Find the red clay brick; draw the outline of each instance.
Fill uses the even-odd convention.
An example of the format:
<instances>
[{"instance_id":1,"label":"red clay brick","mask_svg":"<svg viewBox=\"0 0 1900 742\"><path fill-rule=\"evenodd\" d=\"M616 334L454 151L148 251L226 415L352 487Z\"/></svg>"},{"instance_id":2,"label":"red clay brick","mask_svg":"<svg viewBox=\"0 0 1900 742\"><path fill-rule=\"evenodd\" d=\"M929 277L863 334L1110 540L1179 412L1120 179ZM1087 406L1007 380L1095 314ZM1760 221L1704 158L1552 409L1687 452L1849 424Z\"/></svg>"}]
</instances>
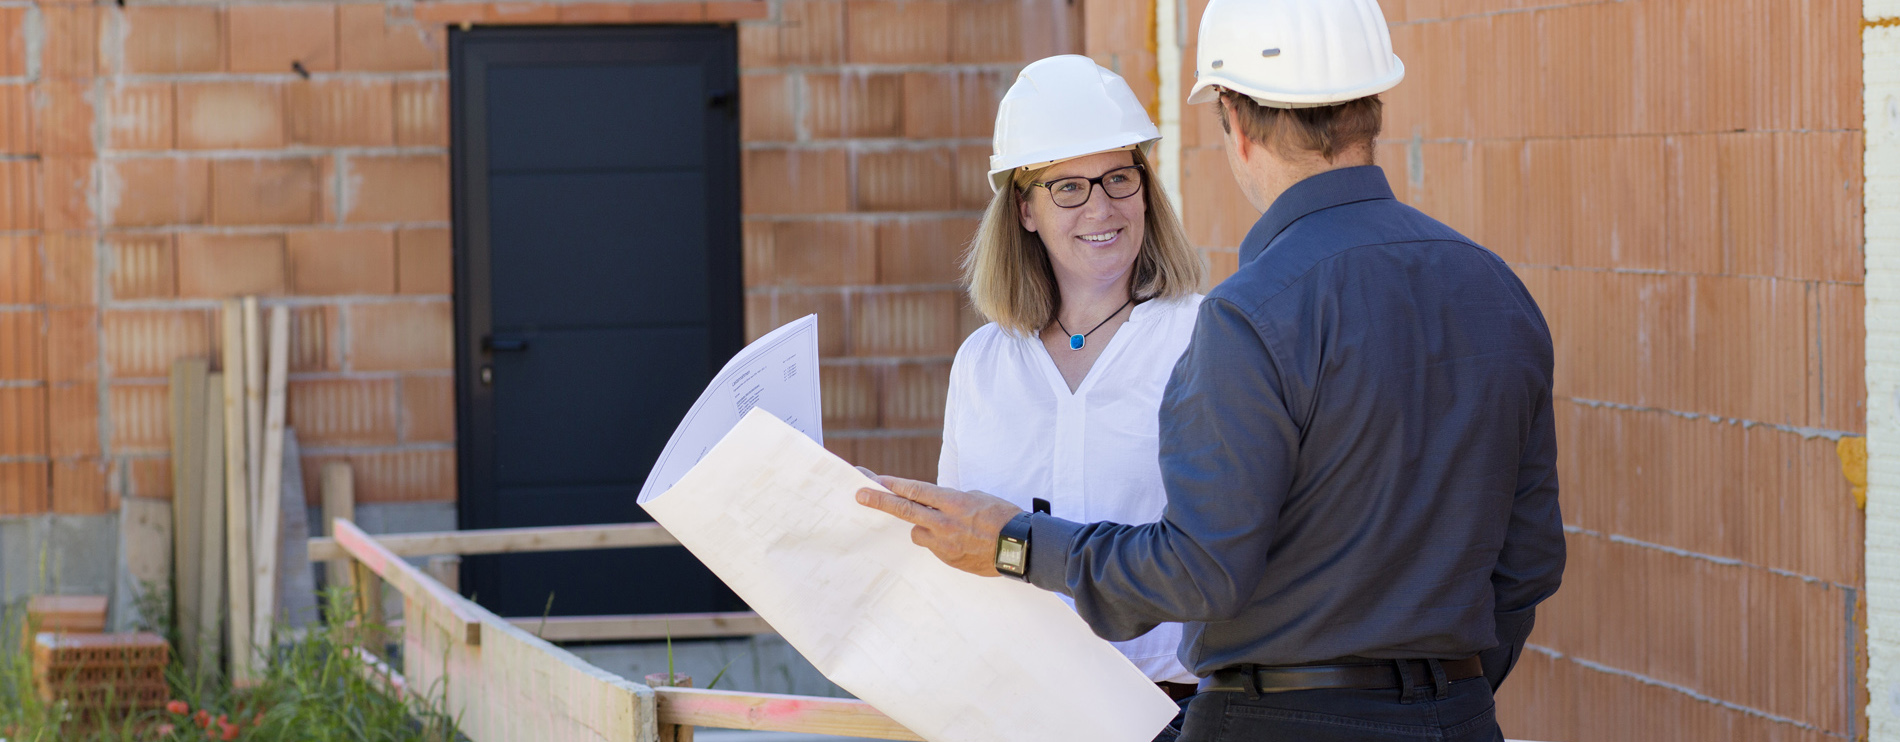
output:
<instances>
[{"instance_id":1,"label":"red clay brick","mask_svg":"<svg viewBox=\"0 0 1900 742\"><path fill-rule=\"evenodd\" d=\"M948 211L958 208L958 185L954 150L946 148L931 148L865 152L857 156L857 208L868 211Z\"/></svg>"},{"instance_id":2,"label":"red clay brick","mask_svg":"<svg viewBox=\"0 0 1900 742\"><path fill-rule=\"evenodd\" d=\"M741 24L740 29L740 68L772 67L782 65L823 65L843 62L846 45L844 1L840 0L785 0L780 7L780 23L774 25L760 24Z\"/></svg>"},{"instance_id":3,"label":"red clay brick","mask_svg":"<svg viewBox=\"0 0 1900 742\"><path fill-rule=\"evenodd\" d=\"M933 362L928 363L907 363L883 367L884 381L879 385L880 393L881 427L896 429L941 428L949 380L950 362Z\"/></svg>"},{"instance_id":4,"label":"red clay brick","mask_svg":"<svg viewBox=\"0 0 1900 742\"><path fill-rule=\"evenodd\" d=\"M88 308L48 309L46 342L47 378L50 382L96 381L97 376L98 349L100 337L97 310Z\"/></svg>"},{"instance_id":5,"label":"red clay brick","mask_svg":"<svg viewBox=\"0 0 1900 742\"><path fill-rule=\"evenodd\" d=\"M164 453L169 446L168 386L161 383L113 384L108 391L109 444L115 453Z\"/></svg>"},{"instance_id":6,"label":"red clay brick","mask_svg":"<svg viewBox=\"0 0 1900 742\"><path fill-rule=\"evenodd\" d=\"M405 229L398 232L396 238L396 260L397 292L404 294L451 294L453 284L451 248L451 235L448 229Z\"/></svg>"},{"instance_id":7,"label":"red clay brick","mask_svg":"<svg viewBox=\"0 0 1900 742\"><path fill-rule=\"evenodd\" d=\"M949 36L944 30L949 27L949 3L937 0L850 0L847 4L848 58L853 63L920 64L945 63L949 62Z\"/></svg>"},{"instance_id":8,"label":"red clay brick","mask_svg":"<svg viewBox=\"0 0 1900 742\"><path fill-rule=\"evenodd\" d=\"M151 157L109 161L106 166L105 204L109 223L118 226L151 226L203 224L209 215L210 167L208 160L172 157Z\"/></svg>"},{"instance_id":9,"label":"red clay brick","mask_svg":"<svg viewBox=\"0 0 1900 742\"><path fill-rule=\"evenodd\" d=\"M198 309L162 310L110 310L105 313L103 324L104 357L110 376L117 379L140 378L166 378L174 361L180 358L207 357L217 346L214 312Z\"/></svg>"},{"instance_id":10,"label":"red clay brick","mask_svg":"<svg viewBox=\"0 0 1900 742\"><path fill-rule=\"evenodd\" d=\"M393 103L393 83L387 80L346 79L294 82L289 88L287 111L289 141L294 143L328 146L388 146L395 142Z\"/></svg>"},{"instance_id":11,"label":"red clay brick","mask_svg":"<svg viewBox=\"0 0 1900 742\"><path fill-rule=\"evenodd\" d=\"M359 156L349 158L347 165L345 221L359 223L411 222L440 222L449 219L447 157L440 155L399 155L395 156Z\"/></svg>"},{"instance_id":12,"label":"red clay brick","mask_svg":"<svg viewBox=\"0 0 1900 742\"><path fill-rule=\"evenodd\" d=\"M768 298L769 316L764 320L762 333L807 315L817 314L819 351L823 358L845 355L850 327L846 320L845 294L838 290L777 291Z\"/></svg>"},{"instance_id":13,"label":"red clay brick","mask_svg":"<svg viewBox=\"0 0 1900 742\"><path fill-rule=\"evenodd\" d=\"M847 138L887 138L901 136L904 128L904 76L899 74L871 74L855 72L847 72L837 75L809 75L805 76L807 121L812 137L820 139Z\"/></svg>"},{"instance_id":14,"label":"red clay brick","mask_svg":"<svg viewBox=\"0 0 1900 742\"><path fill-rule=\"evenodd\" d=\"M42 42L41 74L43 78L56 80L91 77L97 73L97 61L99 57L98 21L98 7L89 5L61 6L43 4L40 8L43 33Z\"/></svg>"},{"instance_id":15,"label":"red clay brick","mask_svg":"<svg viewBox=\"0 0 1900 742\"><path fill-rule=\"evenodd\" d=\"M285 291L286 268L283 235L213 235L190 233L178 236L177 253L180 296L221 298L249 294L279 294Z\"/></svg>"},{"instance_id":16,"label":"red clay brick","mask_svg":"<svg viewBox=\"0 0 1900 742\"><path fill-rule=\"evenodd\" d=\"M39 84L36 99L40 104L36 106L38 141L44 155L90 155L94 153L93 132L94 111L90 95L90 82L46 81Z\"/></svg>"},{"instance_id":17,"label":"red clay brick","mask_svg":"<svg viewBox=\"0 0 1900 742\"><path fill-rule=\"evenodd\" d=\"M1056 0L960 0L950 3L950 53L952 62L961 63L1021 62L1064 53L1081 53L1085 50L1083 4ZM1190 50L1183 57L1191 62L1194 53ZM1194 11L1188 18L1197 18L1200 14Z\"/></svg>"},{"instance_id":18,"label":"red clay brick","mask_svg":"<svg viewBox=\"0 0 1900 742\"><path fill-rule=\"evenodd\" d=\"M490 3L486 22L494 24L546 24L558 22L560 18L560 10L555 5L536 2L497 2Z\"/></svg>"},{"instance_id":19,"label":"red clay brick","mask_svg":"<svg viewBox=\"0 0 1900 742\"><path fill-rule=\"evenodd\" d=\"M95 248L92 236L82 233L49 233L41 238L44 271L42 288L46 302L51 305L87 305L96 303L95 281L96 265Z\"/></svg>"},{"instance_id":20,"label":"red clay brick","mask_svg":"<svg viewBox=\"0 0 1900 742\"><path fill-rule=\"evenodd\" d=\"M355 491L358 503L455 501L456 495L455 451L443 448L304 456L303 467L307 497L315 497L318 492L318 478L323 465L335 461L346 461L351 465L355 483Z\"/></svg>"},{"instance_id":21,"label":"red clay brick","mask_svg":"<svg viewBox=\"0 0 1900 742\"><path fill-rule=\"evenodd\" d=\"M328 71L336 69L337 51L337 6L320 4L276 5L239 5L231 5L226 12L226 23L229 34L227 56L229 69L234 72L285 73L293 70L293 63L299 63L307 71Z\"/></svg>"},{"instance_id":22,"label":"red clay brick","mask_svg":"<svg viewBox=\"0 0 1900 742\"><path fill-rule=\"evenodd\" d=\"M49 454L54 457L70 457L99 456L101 449L99 431L99 386L95 383L63 383L52 385L48 391L48 422Z\"/></svg>"},{"instance_id":23,"label":"red clay brick","mask_svg":"<svg viewBox=\"0 0 1900 742\"><path fill-rule=\"evenodd\" d=\"M962 257L977 227L978 220L966 218L906 218L879 223L877 230L878 274L877 282L884 284L934 284L953 283L960 279Z\"/></svg>"},{"instance_id":24,"label":"red clay brick","mask_svg":"<svg viewBox=\"0 0 1900 742\"><path fill-rule=\"evenodd\" d=\"M850 209L849 162L847 151L840 149L821 150L744 150L742 157L745 176L742 180L744 213L751 215L841 212Z\"/></svg>"},{"instance_id":25,"label":"red clay brick","mask_svg":"<svg viewBox=\"0 0 1900 742\"><path fill-rule=\"evenodd\" d=\"M790 221L776 223L773 228L769 281L773 284L815 286L865 284L875 282L877 266L874 228L869 222L854 221Z\"/></svg>"},{"instance_id":26,"label":"red clay brick","mask_svg":"<svg viewBox=\"0 0 1900 742\"><path fill-rule=\"evenodd\" d=\"M291 381L288 388L287 424L297 430L300 444L309 447L386 445L396 443L396 383L395 379L336 379Z\"/></svg>"},{"instance_id":27,"label":"red clay brick","mask_svg":"<svg viewBox=\"0 0 1900 742\"><path fill-rule=\"evenodd\" d=\"M382 230L309 230L289 233L287 241L292 293L303 295L391 294L396 292L396 255L394 233Z\"/></svg>"},{"instance_id":28,"label":"red clay brick","mask_svg":"<svg viewBox=\"0 0 1900 742\"><path fill-rule=\"evenodd\" d=\"M107 467L104 461L96 459L54 461L51 470L51 508L54 513L65 515L98 515L114 512L118 509L116 499L107 490Z\"/></svg>"},{"instance_id":29,"label":"red clay brick","mask_svg":"<svg viewBox=\"0 0 1900 742\"><path fill-rule=\"evenodd\" d=\"M455 419L454 378L449 375L432 375L428 376L404 376L400 385L401 438L404 443L425 442L449 442L455 439Z\"/></svg>"},{"instance_id":30,"label":"red clay brick","mask_svg":"<svg viewBox=\"0 0 1900 742\"><path fill-rule=\"evenodd\" d=\"M0 456L19 457L42 457L47 454L46 435L46 389L42 387L0 387Z\"/></svg>"},{"instance_id":31,"label":"red clay brick","mask_svg":"<svg viewBox=\"0 0 1900 742\"><path fill-rule=\"evenodd\" d=\"M770 6L766 0L708 0L704 5L704 20L713 23L767 19L770 14Z\"/></svg>"},{"instance_id":32,"label":"red clay brick","mask_svg":"<svg viewBox=\"0 0 1900 742\"><path fill-rule=\"evenodd\" d=\"M319 166L314 158L286 158L282 159L220 159L212 163L212 198L211 223L224 225L303 224L317 221L319 213Z\"/></svg>"},{"instance_id":33,"label":"red clay brick","mask_svg":"<svg viewBox=\"0 0 1900 742\"><path fill-rule=\"evenodd\" d=\"M96 159L88 157L46 157L41 162L40 172L42 176L42 213L41 227L50 230L71 230L90 228L94 223L91 207Z\"/></svg>"},{"instance_id":34,"label":"red clay brick","mask_svg":"<svg viewBox=\"0 0 1900 742\"><path fill-rule=\"evenodd\" d=\"M390 19L385 5L343 5L338 7L339 49L340 68L346 70L383 71L427 70L443 68L446 62L444 32L431 29L413 21Z\"/></svg>"},{"instance_id":35,"label":"red clay brick","mask_svg":"<svg viewBox=\"0 0 1900 742\"><path fill-rule=\"evenodd\" d=\"M1846 284L1821 284L1815 287L1816 306L1812 313L1816 319L1817 348L1810 376L1816 388L1810 394L1809 424L1832 429L1864 434L1866 430L1867 403L1871 396L1864 379L1866 350L1865 293L1861 286Z\"/></svg>"},{"instance_id":36,"label":"red clay brick","mask_svg":"<svg viewBox=\"0 0 1900 742\"><path fill-rule=\"evenodd\" d=\"M28 311L0 311L0 381L35 381L43 379L45 372L44 362L45 320L44 310Z\"/></svg>"},{"instance_id":37,"label":"red clay brick","mask_svg":"<svg viewBox=\"0 0 1900 742\"><path fill-rule=\"evenodd\" d=\"M349 369L359 371L438 370L452 368L453 327L450 304L443 302L393 302L355 305L348 309L350 347L347 354Z\"/></svg>"},{"instance_id":38,"label":"red clay brick","mask_svg":"<svg viewBox=\"0 0 1900 742\"><path fill-rule=\"evenodd\" d=\"M11 84L0 84L0 151L9 154L31 154L39 151L35 133L38 111L34 102L36 86L28 84L15 83Z\"/></svg>"},{"instance_id":39,"label":"red clay brick","mask_svg":"<svg viewBox=\"0 0 1900 742\"><path fill-rule=\"evenodd\" d=\"M404 81L395 83L394 127L396 143L403 146L448 146L448 120L445 84L440 80Z\"/></svg>"},{"instance_id":40,"label":"red clay brick","mask_svg":"<svg viewBox=\"0 0 1900 742\"><path fill-rule=\"evenodd\" d=\"M995 195L989 184L987 175L991 146L967 144L955 147L956 201L958 209L978 211L985 209Z\"/></svg>"},{"instance_id":41,"label":"red clay brick","mask_svg":"<svg viewBox=\"0 0 1900 742\"><path fill-rule=\"evenodd\" d=\"M338 308L332 305L292 307L291 316L290 351L290 366L293 373L341 370L342 366L341 324L338 319Z\"/></svg>"},{"instance_id":42,"label":"red clay brick","mask_svg":"<svg viewBox=\"0 0 1900 742\"><path fill-rule=\"evenodd\" d=\"M0 236L0 305L15 304L36 304L41 302L40 284L42 277L40 265L38 240L30 236Z\"/></svg>"},{"instance_id":43,"label":"red clay brick","mask_svg":"<svg viewBox=\"0 0 1900 742\"><path fill-rule=\"evenodd\" d=\"M27 35L25 28L28 8L16 6L0 9L0 76L22 76L26 75Z\"/></svg>"},{"instance_id":44,"label":"red clay brick","mask_svg":"<svg viewBox=\"0 0 1900 742\"><path fill-rule=\"evenodd\" d=\"M1000 100L1010 81L1009 76L989 71L958 70L946 72L913 72L904 74L904 136L911 139L973 138L990 136Z\"/></svg>"},{"instance_id":45,"label":"red clay brick","mask_svg":"<svg viewBox=\"0 0 1900 742\"><path fill-rule=\"evenodd\" d=\"M878 427L879 409L878 369L867 364L821 364L820 373L823 424L828 431L874 429Z\"/></svg>"},{"instance_id":46,"label":"red clay brick","mask_svg":"<svg viewBox=\"0 0 1900 742\"><path fill-rule=\"evenodd\" d=\"M43 461L33 462L0 462L0 515L16 516L35 515L47 512L49 508L50 463Z\"/></svg>"},{"instance_id":47,"label":"red clay brick","mask_svg":"<svg viewBox=\"0 0 1900 742\"><path fill-rule=\"evenodd\" d=\"M941 437L934 435L897 437L867 437L856 439L854 464L868 468L879 474L930 481L936 480L938 462L941 452Z\"/></svg>"},{"instance_id":48,"label":"red clay brick","mask_svg":"<svg viewBox=\"0 0 1900 742\"><path fill-rule=\"evenodd\" d=\"M791 89L795 79L779 74L747 74L740 77L740 121L742 141L791 141L797 139L797 123L793 104L794 94Z\"/></svg>"},{"instance_id":49,"label":"red clay brick","mask_svg":"<svg viewBox=\"0 0 1900 742\"><path fill-rule=\"evenodd\" d=\"M618 24L631 23L634 15L633 5L625 3L562 3L558 6L558 22L565 24Z\"/></svg>"},{"instance_id":50,"label":"red clay brick","mask_svg":"<svg viewBox=\"0 0 1900 742\"><path fill-rule=\"evenodd\" d=\"M860 356L950 356L956 352L958 339L956 326L958 291L903 291L860 294L854 297L850 319L852 330L851 353Z\"/></svg>"},{"instance_id":51,"label":"red clay brick","mask_svg":"<svg viewBox=\"0 0 1900 742\"><path fill-rule=\"evenodd\" d=\"M146 6L134 5L121 11L125 32L121 67L125 73L150 74L216 72L222 68L223 38L221 13L218 8L205 6Z\"/></svg>"},{"instance_id":52,"label":"red clay brick","mask_svg":"<svg viewBox=\"0 0 1900 742\"><path fill-rule=\"evenodd\" d=\"M697 2L638 2L625 5L629 14L627 23L694 23L707 20L705 3Z\"/></svg>"},{"instance_id":53,"label":"red clay brick","mask_svg":"<svg viewBox=\"0 0 1900 742\"><path fill-rule=\"evenodd\" d=\"M236 82L195 82L177 84L177 146L183 149L277 148L284 145L284 116L281 86L271 83Z\"/></svg>"},{"instance_id":54,"label":"red clay brick","mask_svg":"<svg viewBox=\"0 0 1900 742\"><path fill-rule=\"evenodd\" d=\"M41 183L40 163L30 160L0 161L0 230L16 231L38 229L42 226L40 193Z\"/></svg>"},{"instance_id":55,"label":"red clay brick","mask_svg":"<svg viewBox=\"0 0 1900 742\"><path fill-rule=\"evenodd\" d=\"M152 499L172 499L172 475L169 457L147 456L134 458L122 458L117 461L129 488L124 496ZM116 511L117 507L108 505L107 512ZM59 476L55 473L56 482Z\"/></svg>"},{"instance_id":56,"label":"red clay brick","mask_svg":"<svg viewBox=\"0 0 1900 742\"><path fill-rule=\"evenodd\" d=\"M109 94L109 113L107 117L107 146L121 150L165 150L174 147L174 91L171 83L116 83Z\"/></svg>"},{"instance_id":57,"label":"red clay brick","mask_svg":"<svg viewBox=\"0 0 1900 742\"><path fill-rule=\"evenodd\" d=\"M108 261L107 281L113 300L164 298L177 296L175 256L172 235L119 235L107 239Z\"/></svg>"},{"instance_id":58,"label":"red clay brick","mask_svg":"<svg viewBox=\"0 0 1900 742\"><path fill-rule=\"evenodd\" d=\"M456 25L464 23L481 23L486 21L489 4L480 2L456 2L430 1L415 3L413 11L414 18L421 23Z\"/></svg>"}]
</instances>

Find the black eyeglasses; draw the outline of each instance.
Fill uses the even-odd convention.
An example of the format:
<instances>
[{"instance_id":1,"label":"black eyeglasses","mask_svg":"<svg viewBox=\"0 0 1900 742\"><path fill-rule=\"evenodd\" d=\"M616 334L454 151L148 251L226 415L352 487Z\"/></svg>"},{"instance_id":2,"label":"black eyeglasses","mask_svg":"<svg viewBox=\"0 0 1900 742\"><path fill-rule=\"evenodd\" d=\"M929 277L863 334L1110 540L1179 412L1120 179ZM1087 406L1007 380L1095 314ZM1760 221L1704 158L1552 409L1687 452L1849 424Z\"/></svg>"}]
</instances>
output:
<instances>
[{"instance_id":1,"label":"black eyeglasses","mask_svg":"<svg viewBox=\"0 0 1900 742\"><path fill-rule=\"evenodd\" d=\"M1112 199L1124 199L1139 193L1143 184L1144 171L1142 165L1137 164L1111 170L1096 178L1073 177L1061 178L1050 181L1029 183L1030 187L1042 187L1048 190L1054 203L1061 208L1079 208L1088 201L1096 185L1100 185L1105 195Z\"/></svg>"}]
</instances>

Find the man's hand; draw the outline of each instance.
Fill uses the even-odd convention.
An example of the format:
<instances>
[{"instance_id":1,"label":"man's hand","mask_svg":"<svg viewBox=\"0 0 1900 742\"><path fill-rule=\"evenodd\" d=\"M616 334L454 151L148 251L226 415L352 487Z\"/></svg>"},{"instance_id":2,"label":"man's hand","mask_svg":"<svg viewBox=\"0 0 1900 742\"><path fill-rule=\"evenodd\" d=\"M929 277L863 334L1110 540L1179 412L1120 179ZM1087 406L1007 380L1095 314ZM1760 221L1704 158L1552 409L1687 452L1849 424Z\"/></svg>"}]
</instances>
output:
<instances>
[{"instance_id":1,"label":"man's hand","mask_svg":"<svg viewBox=\"0 0 1900 742\"><path fill-rule=\"evenodd\" d=\"M998 537L1002 529L1021 509L1004 500L982 492L963 492L922 482L881 475L875 479L896 494L865 488L857 492L858 503L890 514L913 524L912 541L928 549L949 566L981 576L999 576L994 564Z\"/></svg>"}]
</instances>

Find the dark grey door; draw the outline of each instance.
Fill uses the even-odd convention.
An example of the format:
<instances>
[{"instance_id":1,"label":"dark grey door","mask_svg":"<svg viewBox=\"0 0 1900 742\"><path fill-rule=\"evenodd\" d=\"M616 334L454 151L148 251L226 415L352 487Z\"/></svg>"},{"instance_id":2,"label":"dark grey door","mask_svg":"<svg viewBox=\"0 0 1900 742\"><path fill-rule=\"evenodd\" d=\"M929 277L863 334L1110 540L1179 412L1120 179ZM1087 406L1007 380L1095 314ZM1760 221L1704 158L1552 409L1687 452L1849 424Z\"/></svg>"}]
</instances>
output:
<instances>
[{"instance_id":1,"label":"dark grey door","mask_svg":"<svg viewBox=\"0 0 1900 742\"><path fill-rule=\"evenodd\" d=\"M712 375L743 344L735 37L731 27L659 27L475 29L451 35L459 430L460 526L465 529L648 521L634 499L674 426ZM503 616L536 616L549 604L556 615L738 610L737 599L682 548L471 557L463 563L463 591Z\"/></svg>"}]
</instances>

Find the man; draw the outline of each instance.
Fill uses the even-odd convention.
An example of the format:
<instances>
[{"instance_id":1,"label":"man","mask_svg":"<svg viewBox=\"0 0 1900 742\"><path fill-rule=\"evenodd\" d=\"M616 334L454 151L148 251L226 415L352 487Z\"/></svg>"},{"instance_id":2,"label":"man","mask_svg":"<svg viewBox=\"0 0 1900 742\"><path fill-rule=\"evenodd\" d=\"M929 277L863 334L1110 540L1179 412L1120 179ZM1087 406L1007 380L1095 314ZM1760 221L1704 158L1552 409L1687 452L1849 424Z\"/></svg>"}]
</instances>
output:
<instances>
[{"instance_id":1,"label":"man","mask_svg":"<svg viewBox=\"0 0 1900 742\"><path fill-rule=\"evenodd\" d=\"M1160 412L1161 465L1169 503L1161 522L1139 526L1076 522L1021 511L998 498L891 478L880 480L897 495L862 489L859 501L917 524L912 537L952 566L981 575L1006 574L1073 597L1079 613L1104 639L1125 640L1167 620L1187 622L1179 658L1203 680L1182 721L1181 740L1500 740L1490 693L1509 671L1531 628L1534 607L1557 589L1564 559L1551 402L1552 348L1546 324L1530 295L1504 262L1448 227L1396 201L1373 157L1383 93L1404 76L1375 0L1214 0L1204 13L1192 102L1217 102L1229 164L1245 195L1264 213L1242 243L1238 272L1206 295L1191 344L1174 369Z\"/></svg>"}]
</instances>

